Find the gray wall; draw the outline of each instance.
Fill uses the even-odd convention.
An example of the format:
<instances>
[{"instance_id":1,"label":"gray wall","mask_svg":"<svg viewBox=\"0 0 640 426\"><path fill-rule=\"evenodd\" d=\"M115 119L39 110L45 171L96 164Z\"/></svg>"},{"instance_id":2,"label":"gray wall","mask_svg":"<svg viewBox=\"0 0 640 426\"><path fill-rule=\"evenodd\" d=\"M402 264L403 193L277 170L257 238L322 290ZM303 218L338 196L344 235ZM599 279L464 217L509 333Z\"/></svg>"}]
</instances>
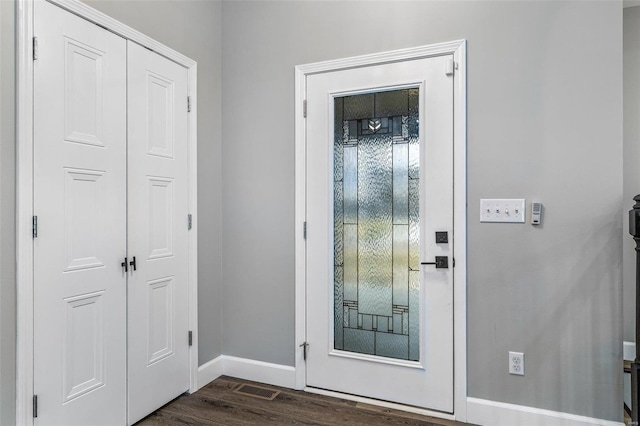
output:
<instances>
[{"instance_id":1,"label":"gray wall","mask_svg":"<svg viewBox=\"0 0 640 426\"><path fill-rule=\"evenodd\" d=\"M199 64L199 220L200 364L221 353L292 366L294 361L294 261L293 228L294 204L293 69L294 65L463 38L469 40L469 137L468 182L469 221L468 336L469 396L621 421L622 255L622 212L629 208L626 186L623 202L622 85L622 11L619 2L344 2L228 2L224 1L88 1L93 6L195 59ZM14 222L13 53L12 2L0 2L0 424L12 424L14 397ZM520 197L545 203L543 226L479 224L476 218L479 198ZM516 378L507 374L507 350L525 351L528 375Z\"/></svg>"},{"instance_id":2,"label":"gray wall","mask_svg":"<svg viewBox=\"0 0 640 426\"><path fill-rule=\"evenodd\" d=\"M635 244L632 238L628 233L628 222L626 211L633 206L633 197L640 193L640 6L624 8L624 21L623 25L624 33L623 47L624 67L623 71L624 97L624 125L623 194L624 206L623 221L623 289L624 293L623 304L624 321L623 336L625 341L635 342L635 299L636 273Z\"/></svg>"},{"instance_id":3,"label":"gray wall","mask_svg":"<svg viewBox=\"0 0 640 426\"><path fill-rule=\"evenodd\" d=\"M621 361L622 316L622 4L617 2L333 2L223 1L223 192L223 345L225 354L287 365L294 364L294 65L464 38L469 41L468 70L468 226L469 269L468 278L468 372L469 396L621 421L622 376ZM480 198L523 198L544 202L544 224L540 226L481 224L476 220ZM527 375L521 378L507 375L507 351L524 351Z\"/></svg>"},{"instance_id":4,"label":"gray wall","mask_svg":"<svg viewBox=\"0 0 640 426\"><path fill-rule=\"evenodd\" d=\"M15 213L15 195L14 162L15 158L14 129L14 35L14 2L0 1L0 425L12 425L15 420L15 306L16 302L15 283Z\"/></svg>"},{"instance_id":5,"label":"gray wall","mask_svg":"<svg viewBox=\"0 0 640 426\"><path fill-rule=\"evenodd\" d=\"M221 210L220 206L221 190L221 41L221 3L217 1L125 1L85 0L89 5L197 61L198 65L198 222L198 235L199 265L198 269L199 317L199 365L203 364L222 353L222 307L220 295L221 277Z\"/></svg>"}]
</instances>

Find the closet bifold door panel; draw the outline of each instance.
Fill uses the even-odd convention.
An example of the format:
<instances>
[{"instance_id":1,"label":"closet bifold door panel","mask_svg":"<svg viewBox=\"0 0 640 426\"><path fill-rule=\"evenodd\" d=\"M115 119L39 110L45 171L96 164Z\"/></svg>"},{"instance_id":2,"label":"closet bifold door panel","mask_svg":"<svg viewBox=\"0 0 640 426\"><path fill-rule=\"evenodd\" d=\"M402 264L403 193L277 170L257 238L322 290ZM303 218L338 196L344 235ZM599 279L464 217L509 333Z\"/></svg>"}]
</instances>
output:
<instances>
[{"instance_id":1,"label":"closet bifold door panel","mask_svg":"<svg viewBox=\"0 0 640 426\"><path fill-rule=\"evenodd\" d=\"M128 42L128 254L130 262L128 284L128 374L129 424L134 423L189 389L188 265L188 176L187 69L133 42Z\"/></svg>"},{"instance_id":2,"label":"closet bifold door panel","mask_svg":"<svg viewBox=\"0 0 640 426\"><path fill-rule=\"evenodd\" d=\"M33 425L95 426L133 424L191 388L189 237L189 120L188 109L189 69L161 55L119 35L46 1L33 2L34 49L33 80ZM170 57L187 59L154 42L155 46ZM73 9L74 1L65 4Z\"/></svg>"},{"instance_id":3,"label":"closet bifold door panel","mask_svg":"<svg viewBox=\"0 0 640 426\"><path fill-rule=\"evenodd\" d=\"M126 277L122 264L126 255L126 154L127 132L126 101L126 40L110 32L44 1L36 1L34 5L34 28L39 44L38 58L34 61L33 160L33 212L34 216L33 247L33 306L34 394L38 395L36 425L123 425L126 420Z\"/></svg>"}]
</instances>

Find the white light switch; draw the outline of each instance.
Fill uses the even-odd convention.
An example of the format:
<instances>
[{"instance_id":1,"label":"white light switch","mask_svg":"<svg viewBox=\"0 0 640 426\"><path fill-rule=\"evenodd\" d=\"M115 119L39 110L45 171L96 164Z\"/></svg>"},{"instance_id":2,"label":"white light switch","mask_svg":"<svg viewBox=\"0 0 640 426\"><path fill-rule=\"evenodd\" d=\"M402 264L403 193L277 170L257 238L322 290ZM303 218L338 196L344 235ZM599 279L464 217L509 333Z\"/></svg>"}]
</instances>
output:
<instances>
[{"instance_id":1,"label":"white light switch","mask_svg":"<svg viewBox=\"0 0 640 426\"><path fill-rule=\"evenodd\" d=\"M525 223L525 199L480 199L480 222L486 222L520 223Z\"/></svg>"}]
</instances>

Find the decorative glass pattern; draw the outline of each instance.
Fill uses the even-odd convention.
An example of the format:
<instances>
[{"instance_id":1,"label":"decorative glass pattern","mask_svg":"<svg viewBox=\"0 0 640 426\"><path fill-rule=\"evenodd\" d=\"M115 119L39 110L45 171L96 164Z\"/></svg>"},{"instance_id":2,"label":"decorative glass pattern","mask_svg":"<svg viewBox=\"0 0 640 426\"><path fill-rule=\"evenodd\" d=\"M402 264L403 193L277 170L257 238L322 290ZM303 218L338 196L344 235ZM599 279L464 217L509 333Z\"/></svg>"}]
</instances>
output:
<instances>
[{"instance_id":1,"label":"decorative glass pattern","mask_svg":"<svg viewBox=\"0 0 640 426\"><path fill-rule=\"evenodd\" d=\"M418 89L405 89L368 94L340 97L334 100L335 115L334 130L334 331L336 349L405 360L419 360L419 152Z\"/></svg>"}]
</instances>

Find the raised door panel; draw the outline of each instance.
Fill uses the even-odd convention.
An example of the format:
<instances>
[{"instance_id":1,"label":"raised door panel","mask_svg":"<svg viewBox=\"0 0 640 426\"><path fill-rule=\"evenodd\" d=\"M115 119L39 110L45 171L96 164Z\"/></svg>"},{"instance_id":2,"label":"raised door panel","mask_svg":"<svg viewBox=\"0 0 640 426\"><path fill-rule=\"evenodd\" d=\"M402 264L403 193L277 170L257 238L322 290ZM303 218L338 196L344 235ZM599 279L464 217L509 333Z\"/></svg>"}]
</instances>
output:
<instances>
[{"instance_id":1,"label":"raised door panel","mask_svg":"<svg viewBox=\"0 0 640 426\"><path fill-rule=\"evenodd\" d=\"M175 86L174 82L150 71L147 71L147 121L148 139L147 137L148 154L172 159L175 140L174 128L175 102L174 94Z\"/></svg>"},{"instance_id":2,"label":"raised door panel","mask_svg":"<svg viewBox=\"0 0 640 426\"><path fill-rule=\"evenodd\" d=\"M63 327L63 354L62 375L64 394L64 404L106 384L105 383L106 349L104 331L104 319L103 291L66 298L66 306Z\"/></svg>"},{"instance_id":3,"label":"raised door panel","mask_svg":"<svg viewBox=\"0 0 640 426\"><path fill-rule=\"evenodd\" d=\"M175 206L174 187L174 179L147 176L148 182L148 187L147 222L148 226L147 233L147 246L148 260L164 258L169 257L173 255L174 211Z\"/></svg>"},{"instance_id":4,"label":"raised door panel","mask_svg":"<svg viewBox=\"0 0 640 426\"><path fill-rule=\"evenodd\" d=\"M147 316L148 331L147 329L148 356L147 365L150 365L163 359L173 355L175 342L174 327L174 309L175 305L174 292L174 281L173 277L165 277L147 282L147 303L148 307Z\"/></svg>"},{"instance_id":5,"label":"raised door panel","mask_svg":"<svg viewBox=\"0 0 640 426\"><path fill-rule=\"evenodd\" d=\"M126 41L119 37L47 2L34 2L34 29L39 41L39 58L34 63L34 213L38 217L38 236L33 240L34 256L34 392L38 395L39 411L35 424L72 425L104 425L123 424L126 419L126 278L120 265L126 253Z\"/></svg>"},{"instance_id":6,"label":"raised door panel","mask_svg":"<svg viewBox=\"0 0 640 426\"><path fill-rule=\"evenodd\" d=\"M104 84L104 68L106 64L104 60L105 53L73 39L65 38L65 118L65 139L70 142L74 142L98 146L104 146L102 142L103 137L102 130L102 108Z\"/></svg>"},{"instance_id":7,"label":"raised door panel","mask_svg":"<svg viewBox=\"0 0 640 426\"><path fill-rule=\"evenodd\" d=\"M105 220L104 212L108 211L107 200L102 195L104 191L108 178L103 178L105 171L69 168L65 167L64 192L64 243L66 267L64 271L68 272L86 269L104 267L104 260L107 255L103 243L109 236L105 234L100 225Z\"/></svg>"}]
</instances>

